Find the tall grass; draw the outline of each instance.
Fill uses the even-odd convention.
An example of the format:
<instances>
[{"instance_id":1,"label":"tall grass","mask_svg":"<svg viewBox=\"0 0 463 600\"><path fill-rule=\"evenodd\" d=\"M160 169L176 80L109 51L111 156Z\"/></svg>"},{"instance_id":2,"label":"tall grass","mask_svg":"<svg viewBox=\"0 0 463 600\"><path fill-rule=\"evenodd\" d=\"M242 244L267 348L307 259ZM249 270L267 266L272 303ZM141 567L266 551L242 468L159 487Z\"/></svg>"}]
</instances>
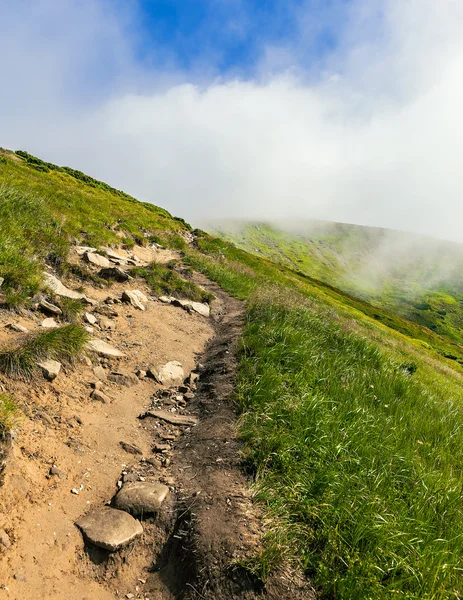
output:
<instances>
[{"instance_id":1,"label":"tall grass","mask_svg":"<svg viewBox=\"0 0 463 600\"><path fill-rule=\"evenodd\" d=\"M71 363L82 353L89 338L89 334L79 325L71 324L59 328L47 330L36 334L31 334L16 347L0 351L0 371L8 375L24 377L30 377L38 369L38 362L47 359L52 359L64 362Z\"/></svg>"},{"instance_id":2,"label":"tall grass","mask_svg":"<svg viewBox=\"0 0 463 600\"><path fill-rule=\"evenodd\" d=\"M463 406L445 394L433 395L404 366L381 354L377 346L319 317L311 308L269 295L250 304L244 337L237 395L243 412L242 431L248 459L257 471L257 496L274 522L266 541L276 563L275 548L298 561L313 581L321 598L366 599L396 598L431 599L461 597L463 565Z\"/></svg>"}]
</instances>

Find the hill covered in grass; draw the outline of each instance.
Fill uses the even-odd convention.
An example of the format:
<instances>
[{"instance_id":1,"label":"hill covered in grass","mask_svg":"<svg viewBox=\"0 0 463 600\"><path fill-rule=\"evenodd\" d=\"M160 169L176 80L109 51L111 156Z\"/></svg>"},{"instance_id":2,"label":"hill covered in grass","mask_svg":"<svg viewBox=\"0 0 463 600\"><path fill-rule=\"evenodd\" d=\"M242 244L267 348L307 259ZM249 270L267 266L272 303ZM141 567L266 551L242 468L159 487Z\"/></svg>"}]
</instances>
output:
<instances>
[{"instance_id":1,"label":"hill covered in grass","mask_svg":"<svg viewBox=\"0 0 463 600\"><path fill-rule=\"evenodd\" d=\"M392 230L345 224L314 221L295 225L287 223L280 224L227 222L212 224L206 228L210 231L228 240L240 248L264 257L334 286L370 303L446 336L460 344L463 340L463 245Z\"/></svg>"},{"instance_id":2,"label":"hill covered in grass","mask_svg":"<svg viewBox=\"0 0 463 600\"><path fill-rule=\"evenodd\" d=\"M182 264L173 274L154 264L133 272L146 280L156 296L170 286L179 294L200 294L188 278L193 270L201 272L246 304L236 383L236 412L240 414L239 432L243 445L243 459L265 518L266 530L262 552L227 566L235 573L241 569L265 583L270 573L291 569L314 584L319 598L362 599L444 599L463 595L463 520L461 494L463 487L463 350L458 341L458 329L437 332L413 319L403 318L384 290L370 304L370 292L353 294L346 275L349 263L360 265L375 244L378 232L342 226L322 229L308 254L302 240L297 248L292 236L259 225L233 244L190 227L161 208L139 202L124 193L72 169L61 168L31 156L3 151L0 158L0 272L3 310L15 311L30 306L37 291L47 289L41 273L47 266L73 287L91 275L69 261L69 248L76 242L97 247L159 244L179 250ZM430 308L417 309L434 314L431 295L445 294L442 280L431 286L403 269L386 278L408 286L411 302L418 302L426 291ZM0 369L14 378L11 357L27 358L32 342L28 339L13 351L2 348ZM10 427L11 415L22 411L7 388L0 398L0 425ZM40 351L63 352L63 331L53 341L40 339ZM446 306L453 306L457 319L459 298L457 275L451 274L456 287L447 290ZM64 352L71 349L66 331ZM252 252L236 247L248 244Z\"/></svg>"}]
</instances>

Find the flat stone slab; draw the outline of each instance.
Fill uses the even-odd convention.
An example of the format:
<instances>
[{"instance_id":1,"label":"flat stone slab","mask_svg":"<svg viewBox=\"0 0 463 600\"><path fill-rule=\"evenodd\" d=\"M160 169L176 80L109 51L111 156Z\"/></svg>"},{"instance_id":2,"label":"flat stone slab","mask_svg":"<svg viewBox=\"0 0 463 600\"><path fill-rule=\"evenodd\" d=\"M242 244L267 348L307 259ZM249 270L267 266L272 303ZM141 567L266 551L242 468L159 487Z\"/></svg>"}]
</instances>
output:
<instances>
[{"instance_id":1,"label":"flat stone slab","mask_svg":"<svg viewBox=\"0 0 463 600\"><path fill-rule=\"evenodd\" d=\"M119 509L127 511L134 515L142 515L151 514L157 512L161 506L169 491L169 488L163 484L150 482L131 482L125 484L115 497L114 502L115 506Z\"/></svg>"},{"instance_id":2,"label":"flat stone slab","mask_svg":"<svg viewBox=\"0 0 463 600\"><path fill-rule=\"evenodd\" d=\"M61 309L55 305L45 300L41 300L39 303L40 308L46 312L51 313L57 315L61 315L62 313Z\"/></svg>"},{"instance_id":3,"label":"flat stone slab","mask_svg":"<svg viewBox=\"0 0 463 600\"><path fill-rule=\"evenodd\" d=\"M122 269L118 267L111 267L109 268L105 268L101 270L98 274L100 278L107 279L113 279L118 282L125 282L131 278L127 272Z\"/></svg>"},{"instance_id":4,"label":"flat stone slab","mask_svg":"<svg viewBox=\"0 0 463 600\"><path fill-rule=\"evenodd\" d=\"M161 367L157 373L151 371L156 379L163 385L174 385L178 383L183 383L185 375L182 365L179 361L170 361Z\"/></svg>"},{"instance_id":5,"label":"flat stone slab","mask_svg":"<svg viewBox=\"0 0 463 600\"><path fill-rule=\"evenodd\" d=\"M29 330L25 327L19 323L15 322L13 322L6 325L6 327L16 332L27 333Z\"/></svg>"},{"instance_id":6,"label":"flat stone slab","mask_svg":"<svg viewBox=\"0 0 463 600\"><path fill-rule=\"evenodd\" d=\"M51 289L55 294L62 297L66 297L72 299L85 299L85 295L77 292L68 288L58 279L54 276L49 273L44 272L44 277L47 287Z\"/></svg>"},{"instance_id":7,"label":"flat stone slab","mask_svg":"<svg viewBox=\"0 0 463 600\"><path fill-rule=\"evenodd\" d=\"M191 302L190 306L193 311L201 315L201 316L208 317L210 316L210 309L209 305L197 302Z\"/></svg>"},{"instance_id":8,"label":"flat stone slab","mask_svg":"<svg viewBox=\"0 0 463 600\"><path fill-rule=\"evenodd\" d=\"M107 343L102 340L97 339L93 339L88 342L87 346L90 350L94 351L103 356L110 357L121 357L125 356L121 351Z\"/></svg>"},{"instance_id":9,"label":"flat stone slab","mask_svg":"<svg viewBox=\"0 0 463 600\"><path fill-rule=\"evenodd\" d=\"M91 252L85 252L84 257L89 263L102 268L106 268L110 267L111 263L110 263L109 259L99 254Z\"/></svg>"},{"instance_id":10,"label":"flat stone slab","mask_svg":"<svg viewBox=\"0 0 463 600\"><path fill-rule=\"evenodd\" d=\"M93 511L82 517L75 522L76 526L82 531L86 539L95 545L110 551L115 551L129 544L135 539L143 533L142 525L129 514L124 511L106 507Z\"/></svg>"},{"instance_id":11,"label":"flat stone slab","mask_svg":"<svg viewBox=\"0 0 463 600\"><path fill-rule=\"evenodd\" d=\"M139 416L139 418L143 418L150 417L162 420L166 422L174 425L189 426L195 425L199 422L197 418L191 416L185 415L181 415L162 410L151 410Z\"/></svg>"},{"instance_id":12,"label":"flat stone slab","mask_svg":"<svg viewBox=\"0 0 463 600\"><path fill-rule=\"evenodd\" d=\"M127 374L119 372L111 372L107 377L108 380L119 385L124 385L122 386L130 387L139 383L139 380L137 376L133 374Z\"/></svg>"}]
</instances>

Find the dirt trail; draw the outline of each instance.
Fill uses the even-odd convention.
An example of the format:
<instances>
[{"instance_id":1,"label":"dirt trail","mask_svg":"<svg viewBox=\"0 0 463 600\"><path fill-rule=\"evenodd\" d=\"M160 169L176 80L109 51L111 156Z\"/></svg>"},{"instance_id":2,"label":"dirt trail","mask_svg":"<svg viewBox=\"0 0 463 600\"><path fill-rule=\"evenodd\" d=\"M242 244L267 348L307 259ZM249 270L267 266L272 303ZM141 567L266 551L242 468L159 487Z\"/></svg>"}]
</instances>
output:
<instances>
[{"instance_id":1,"label":"dirt trail","mask_svg":"<svg viewBox=\"0 0 463 600\"><path fill-rule=\"evenodd\" d=\"M238 342L243 323L243 306L201 275L196 281L216 295L211 319L150 298L145 313L125 304L104 304L106 296L118 298L128 284L115 284L109 291L90 288L85 291L100 303L94 315L110 319L114 329L99 331L97 336L124 351L123 359L92 359L93 365L82 364L59 375L52 383L40 380L29 383L0 379L4 387L23 400L25 414L0 490L0 527L10 535L11 547L0 552L0 599L109 600L116 598L137 598L165 600L201 598L211 600L269 598L313 599L312 591L292 574L278 575L263 588L236 565L259 550L264 530L260 516L251 499L249 483L240 466L240 445L236 436L236 415L233 402ZM156 517L143 519L144 534L135 543L113 554L85 543L74 521L92 508L109 503L118 489L118 481L162 481L172 490ZM130 388L103 380L104 391L111 399L109 405L90 399L95 366L131 374L150 365L161 365L170 360L179 360L188 375L199 360L203 365L195 394L179 395L178 388L167 390L151 379L144 378ZM198 417L197 427L178 427L154 418L137 418L150 407ZM37 316L26 312L18 321L32 330L38 326ZM125 452L120 442L135 445L141 452L137 455ZM0 344L17 336L0 327ZM149 295L147 287L137 280L129 285ZM11 315L0 312L0 321L11 321ZM54 464L59 470L58 476L49 474Z\"/></svg>"}]
</instances>

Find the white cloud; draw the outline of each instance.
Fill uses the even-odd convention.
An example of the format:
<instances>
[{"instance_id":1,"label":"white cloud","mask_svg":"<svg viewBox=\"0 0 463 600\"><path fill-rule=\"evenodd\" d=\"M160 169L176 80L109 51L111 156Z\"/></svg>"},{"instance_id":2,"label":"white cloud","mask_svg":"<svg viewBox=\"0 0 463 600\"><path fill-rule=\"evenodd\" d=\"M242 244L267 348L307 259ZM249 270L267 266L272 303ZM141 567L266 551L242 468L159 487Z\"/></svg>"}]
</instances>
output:
<instances>
[{"instance_id":1,"label":"white cloud","mask_svg":"<svg viewBox=\"0 0 463 600\"><path fill-rule=\"evenodd\" d=\"M200 85L189 84L187 75L163 73L162 81L135 64L127 23L131 14L125 15L123 24L110 5L97 0L65 0L57 13L55 1L18 2L21 10L0 8L0 54L11 59L0 63L0 79L9 83L0 96L0 145L21 147L60 164L70 164L194 222L216 217L255 218L323 218L411 230L463 241L460 223L463 216L463 180L460 175L460 158L463 154L463 37L463 5L456 0L391 0L356 0L342 30L342 45L323 65L318 80L304 76L299 64L310 30L301 17L301 34L293 44L267 50L259 73L269 72L268 60L278 60L288 67L287 72L245 81L202 81ZM26 5L35 7L29 14Z\"/></svg>"}]
</instances>

